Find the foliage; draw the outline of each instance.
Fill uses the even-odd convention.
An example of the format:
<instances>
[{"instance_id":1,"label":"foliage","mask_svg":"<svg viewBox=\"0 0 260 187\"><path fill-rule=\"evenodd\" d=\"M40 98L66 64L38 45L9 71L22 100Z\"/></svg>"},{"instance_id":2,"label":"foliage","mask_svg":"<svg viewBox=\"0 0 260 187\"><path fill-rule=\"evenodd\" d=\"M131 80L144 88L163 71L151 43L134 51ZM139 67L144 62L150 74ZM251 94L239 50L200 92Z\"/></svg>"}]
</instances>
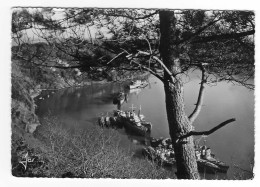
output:
<instances>
[{"instance_id":1,"label":"foliage","mask_svg":"<svg viewBox=\"0 0 260 187\"><path fill-rule=\"evenodd\" d=\"M170 172L159 167L147 160L135 158L132 158L133 152L129 149L124 149L119 146L120 136L118 132L114 130L106 130L94 125L89 130L84 130L76 125L74 130L65 129L55 118L48 116L50 117L44 119L41 127L37 129L35 136L43 142L45 142L49 150L47 154L47 157L49 161L49 171L52 177L69 177L92 178L147 178L151 179L156 178L168 178L172 177Z\"/></svg>"},{"instance_id":2,"label":"foliage","mask_svg":"<svg viewBox=\"0 0 260 187\"><path fill-rule=\"evenodd\" d=\"M54 58L67 59L71 66L80 66L80 70L91 74L95 74L97 69L103 68L105 72L109 72L115 67L121 67L122 75L125 69L135 71L137 66L143 66L154 71L158 66L156 61L150 57L152 55L160 58L159 53L160 26L158 14L159 10L134 9L101 9L95 8L81 9L83 8L75 9L73 8L61 9L58 14L53 8L45 9L17 9L13 11L12 26L12 30L13 36L20 36L13 39L20 45L32 42L32 37L21 37L30 29L34 33L34 37L42 39L48 46L43 54L39 48L37 53L30 49L26 54L22 47L18 50L25 57L30 50L34 54L28 59L46 63L47 59L52 62ZM254 86L246 83L248 79L252 79L254 72L254 43L252 35L254 32L254 13L249 11L183 10L174 10L176 19L176 28L174 45L178 45L182 64L182 68L184 73L191 68L196 67L196 64L202 63L207 64L206 72L215 75L216 79L209 81L210 83L225 80L244 85L251 89ZM137 54L141 50L151 54L146 56L138 56L138 65L129 64L129 60L125 57L129 54ZM123 54L114 59L119 53ZM41 60L44 56L45 61Z\"/></svg>"}]
</instances>

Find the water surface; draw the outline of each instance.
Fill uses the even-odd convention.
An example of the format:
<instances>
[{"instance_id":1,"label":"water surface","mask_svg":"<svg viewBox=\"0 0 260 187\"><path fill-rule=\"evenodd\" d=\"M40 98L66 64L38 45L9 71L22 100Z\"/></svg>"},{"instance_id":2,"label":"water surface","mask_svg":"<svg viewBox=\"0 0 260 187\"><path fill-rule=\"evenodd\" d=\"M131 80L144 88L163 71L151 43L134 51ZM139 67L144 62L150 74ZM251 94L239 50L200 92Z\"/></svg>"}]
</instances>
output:
<instances>
[{"instance_id":1,"label":"water surface","mask_svg":"<svg viewBox=\"0 0 260 187\"><path fill-rule=\"evenodd\" d=\"M236 117L236 121L222 128L206 138L197 137L201 144L205 144L210 147L219 159L231 165L237 164L242 168L246 170L250 170L250 162L252 162L254 157L254 93L246 88L241 86L234 85L231 83L220 82L215 86L210 86L206 85L204 101L203 107L199 116L195 121L194 126L197 131L203 130L209 130L225 120ZM110 113L117 107L112 104L113 96L120 91L124 91L125 84L121 83L110 83L101 85L97 84L85 87L77 88L70 88L65 90L61 90L54 93L47 92L38 97L43 97L45 100L37 100L38 104L38 114L41 118L49 112L53 115L57 116L65 125L70 126L77 124L87 128L94 123L99 115ZM151 135L156 138L163 137L169 137L169 133L165 105L165 98L163 85L155 76L150 76L148 80L150 84L145 88L141 90L130 91L128 98L128 102L122 105L122 110L129 110L132 105L138 109L140 105L147 121L152 122L153 126ZM186 77L187 82L184 87L185 93L185 108L188 115L193 111L198 95L200 81L198 72L194 72L190 78ZM228 172L227 178L233 178L235 170L232 167ZM138 142L136 137L126 136L133 142ZM208 175L207 178L213 178L217 176Z\"/></svg>"}]
</instances>

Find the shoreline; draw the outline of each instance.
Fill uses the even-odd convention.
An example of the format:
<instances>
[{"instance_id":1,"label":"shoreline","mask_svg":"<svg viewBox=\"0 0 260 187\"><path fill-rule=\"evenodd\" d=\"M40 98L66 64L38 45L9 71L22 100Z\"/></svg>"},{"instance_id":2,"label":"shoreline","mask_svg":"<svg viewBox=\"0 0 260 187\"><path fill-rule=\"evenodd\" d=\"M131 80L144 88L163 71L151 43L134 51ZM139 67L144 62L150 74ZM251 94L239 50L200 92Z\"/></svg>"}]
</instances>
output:
<instances>
[{"instance_id":1,"label":"shoreline","mask_svg":"<svg viewBox=\"0 0 260 187\"><path fill-rule=\"evenodd\" d=\"M58 172L55 164L56 160L52 160L53 154L56 150L53 149L52 138L50 140L50 134L57 133L55 137L59 137L65 140L66 134L59 136L63 129L55 129L59 121L53 122L49 121L49 119L45 120L39 119L35 112L37 106L36 103L35 98L40 97L44 91L56 91L65 89L81 87L93 85L98 85L111 84L120 81L109 81L105 80L99 81L88 81L81 83L83 85L72 85L59 88L52 88L52 85L48 88L40 88L46 85L50 85L50 83L40 82L36 86L33 80L35 79L27 75L25 76L12 76L12 119L11 123L12 135L11 139L12 141L12 147L11 151L12 155L12 172L13 176L20 177L70 177L70 173L74 173L73 177L77 178L92 178L92 175L87 175L84 177L83 174L75 174L78 172L68 172L65 165L62 172ZM136 175L138 172L132 172L140 163L147 163L147 160L137 161L131 161L130 154L124 154L121 156L126 158L131 166L130 170L132 173L126 172L133 177L139 178L140 176ZM18 64L12 64L12 75L22 75ZM154 176L157 178L171 177L164 171L160 171L160 174L155 174L158 171L154 170ZM54 86L69 85L64 82L60 82L53 77L51 78L57 82L52 82ZM143 178L149 177L153 178L148 172L144 166L143 168L139 168L140 172L142 170L148 176L142 176ZM116 178L122 175L119 171L113 178ZM137 77L145 77L150 73L145 73ZM106 151L113 153L116 150L111 149ZM132 79L127 79L119 82L128 81ZM96 133L103 132L96 129ZM93 143L99 143L100 139ZM65 150L70 147L64 146ZM118 162L119 165L125 165L122 163ZM112 144L116 146L116 141ZM107 160L103 160L105 164ZM31 160L29 163L27 159ZM47 125L51 123L53 125ZM82 140L78 140L79 143ZM75 150L75 147L71 148ZM100 178L97 175L96 178ZM66 140L73 141L68 139Z\"/></svg>"}]
</instances>

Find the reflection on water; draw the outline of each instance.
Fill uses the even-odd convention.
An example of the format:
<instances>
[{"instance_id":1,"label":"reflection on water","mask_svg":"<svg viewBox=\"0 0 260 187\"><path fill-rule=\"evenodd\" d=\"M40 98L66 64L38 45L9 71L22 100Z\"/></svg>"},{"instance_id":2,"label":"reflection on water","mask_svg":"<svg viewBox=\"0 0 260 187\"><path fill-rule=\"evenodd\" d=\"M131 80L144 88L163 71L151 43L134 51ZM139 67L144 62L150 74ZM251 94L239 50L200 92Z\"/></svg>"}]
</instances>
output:
<instances>
[{"instance_id":1,"label":"reflection on water","mask_svg":"<svg viewBox=\"0 0 260 187\"><path fill-rule=\"evenodd\" d=\"M213 87L207 86L205 90L204 104L201 112L194 124L196 130L208 130L226 120L232 118L236 118L236 121L215 132L215 133L204 139L204 143L209 146L219 159L231 165L234 163L239 165L244 169L250 170L250 162L254 157L254 93L243 87L233 85L230 83L218 83L218 85ZM46 99L38 101L38 113L40 117L46 115L49 111L54 115L58 116L66 125L70 126L76 123L87 128L89 124L95 122L98 115L110 113L117 107L112 102L114 97L118 92L122 91L126 92L124 83L113 83L101 85L98 84L80 88L71 88L59 91L47 98L50 93L44 93L40 96ZM147 121L152 122L153 126L151 136L156 138L161 137L169 137L168 127L166 115L164 90L161 81L150 75L149 82L149 86L141 90L139 89L128 91L128 102L122 105L122 110L130 110L132 104L138 109L141 104L142 112L145 116ZM194 108L198 94L200 81L196 72L190 78L189 82L185 84L185 105L187 114L190 114ZM145 144L145 140L128 135L128 137L133 143L137 142ZM228 173L229 178L233 176L233 169L231 168ZM207 178L213 177L209 175Z\"/></svg>"}]
</instances>

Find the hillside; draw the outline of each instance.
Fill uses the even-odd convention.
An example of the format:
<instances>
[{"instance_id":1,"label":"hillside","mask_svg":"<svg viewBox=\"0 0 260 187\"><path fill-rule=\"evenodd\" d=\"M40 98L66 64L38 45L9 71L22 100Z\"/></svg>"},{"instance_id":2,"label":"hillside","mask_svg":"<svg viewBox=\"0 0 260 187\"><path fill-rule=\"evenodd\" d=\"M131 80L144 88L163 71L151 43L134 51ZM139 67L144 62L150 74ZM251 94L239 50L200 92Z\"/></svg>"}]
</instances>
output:
<instances>
[{"instance_id":1,"label":"hillside","mask_svg":"<svg viewBox=\"0 0 260 187\"><path fill-rule=\"evenodd\" d=\"M79 130L73 134L69 134L66 130L61 128L60 122L53 116L43 119L39 119L35 113L36 106L33 98L37 96L45 89L50 89L54 90L69 87L89 84L90 82L83 82L79 81L72 70L68 71L60 69L54 71L50 68L44 68L36 66L32 66L28 69L23 62L16 60L12 60L12 101L11 105L12 129L12 175L19 177L67 177L90 178L170 178L173 176L171 172L159 167L145 159L132 159L132 153L117 146L120 136L118 132L114 130L104 130L94 125L89 131L83 131ZM105 142L101 140L110 140ZM100 81L105 83L106 81Z\"/></svg>"}]
</instances>

